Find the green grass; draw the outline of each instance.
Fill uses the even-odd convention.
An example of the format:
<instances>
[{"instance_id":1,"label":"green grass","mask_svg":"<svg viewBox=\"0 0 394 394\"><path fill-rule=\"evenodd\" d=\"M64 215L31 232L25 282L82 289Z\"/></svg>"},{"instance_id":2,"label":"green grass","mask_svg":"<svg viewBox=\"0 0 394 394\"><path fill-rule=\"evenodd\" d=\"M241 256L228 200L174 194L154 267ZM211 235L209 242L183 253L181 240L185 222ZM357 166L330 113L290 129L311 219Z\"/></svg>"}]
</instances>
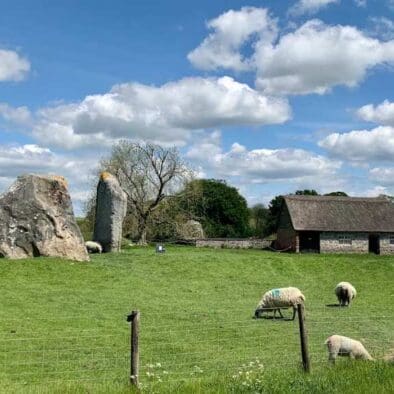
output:
<instances>
[{"instance_id":1,"label":"green grass","mask_svg":"<svg viewBox=\"0 0 394 394\"><path fill-rule=\"evenodd\" d=\"M346 358L338 361L335 367L328 366L324 340L335 333L361 339L373 356L379 359L394 348L394 314L393 307L394 259L388 256L350 255L308 255L280 254L249 250L217 250L186 247L169 247L164 255L156 255L153 248L137 248L125 250L121 254L93 255L91 263L75 263L58 259L44 258L16 261L0 260L1 291L0 296L0 385L2 392L80 393L91 392L115 393L130 392L128 384L130 328L125 316L133 309L141 310L140 350L141 354L141 383L150 392L282 392L360 393L372 391L386 393L394 391L393 366L383 362L351 362ZM299 287L306 296L307 325L313 373L306 375L301 370L297 321L252 320L254 309L263 292L271 288L289 286ZM336 302L332 289L341 280L351 281L358 290L358 296L350 308L332 308L325 306ZM252 378L248 381L244 377L247 370ZM256 367L256 357L263 368ZM243 382L252 382L248 388Z\"/></svg>"}]
</instances>

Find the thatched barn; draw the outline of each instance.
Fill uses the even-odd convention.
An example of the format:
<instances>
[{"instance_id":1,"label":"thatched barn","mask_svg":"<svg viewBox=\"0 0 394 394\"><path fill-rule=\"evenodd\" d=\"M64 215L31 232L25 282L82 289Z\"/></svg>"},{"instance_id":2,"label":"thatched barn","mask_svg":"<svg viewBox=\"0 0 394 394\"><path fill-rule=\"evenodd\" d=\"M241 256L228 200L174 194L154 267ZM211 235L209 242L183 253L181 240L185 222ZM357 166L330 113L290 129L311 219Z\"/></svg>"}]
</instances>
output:
<instances>
[{"instance_id":1,"label":"thatched barn","mask_svg":"<svg viewBox=\"0 0 394 394\"><path fill-rule=\"evenodd\" d=\"M277 249L299 252L362 253L389 254L394 253L394 204L388 199L383 197L375 198L360 198L336 196L316 196L292 195L284 197L278 228L276 245Z\"/></svg>"}]
</instances>

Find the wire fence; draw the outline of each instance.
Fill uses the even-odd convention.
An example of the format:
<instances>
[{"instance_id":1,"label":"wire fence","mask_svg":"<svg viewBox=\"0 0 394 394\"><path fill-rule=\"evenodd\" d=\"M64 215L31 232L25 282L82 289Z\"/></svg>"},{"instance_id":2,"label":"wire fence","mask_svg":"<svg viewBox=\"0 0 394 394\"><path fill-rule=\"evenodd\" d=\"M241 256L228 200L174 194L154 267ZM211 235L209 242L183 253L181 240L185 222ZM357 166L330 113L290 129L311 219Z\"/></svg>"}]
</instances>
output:
<instances>
[{"instance_id":1,"label":"wire fence","mask_svg":"<svg viewBox=\"0 0 394 394\"><path fill-rule=\"evenodd\" d=\"M252 319L252 313L238 314L227 309L211 311L202 310L176 311L165 318L159 314L142 311L139 330L140 382L144 385L156 384L162 382L174 382L213 379L219 376L233 378L248 373L268 372L276 369L296 370L302 367L299 324L297 320L289 321L292 311L284 311L285 319ZM2 319L0 326L0 381L4 384L48 384L52 382L128 382L130 377L130 328L126 320L126 314L114 314L114 320L82 316L36 319ZM329 358L324 343L331 334L343 335L362 341L374 358L380 359L394 350L393 309L387 306L387 313L371 313L367 315L354 312L347 308L311 307L306 310L306 326L311 366L316 369L326 367Z\"/></svg>"}]
</instances>

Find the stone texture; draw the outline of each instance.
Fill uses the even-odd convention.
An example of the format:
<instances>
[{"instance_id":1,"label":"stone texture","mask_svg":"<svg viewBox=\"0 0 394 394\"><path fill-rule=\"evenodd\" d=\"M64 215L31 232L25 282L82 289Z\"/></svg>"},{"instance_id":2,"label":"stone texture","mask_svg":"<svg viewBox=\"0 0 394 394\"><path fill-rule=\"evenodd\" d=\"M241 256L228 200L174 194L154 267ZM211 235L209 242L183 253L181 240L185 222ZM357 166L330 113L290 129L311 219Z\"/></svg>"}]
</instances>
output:
<instances>
[{"instance_id":1,"label":"stone texture","mask_svg":"<svg viewBox=\"0 0 394 394\"><path fill-rule=\"evenodd\" d=\"M272 241L267 239L235 239L227 238L229 239L222 238L224 239L200 239L196 240L196 247L209 247L218 248L241 249L263 249L267 248L271 246Z\"/></svg>"},{"instance_id":2,"label":"stone texture","mask_svg":"<svg viewBox=\"0 0 394 394\"><path fill-rule=\"evenodd\" d=\"M117 178L108 172L104 172L100 175L100 179L97 187L96 208L95 224L94 229L93 240L100 243L103 248L103 252L119 252L121 248L122 234L122 227L123 221L126 215L127 203L127 196L120 186Z\"/></svg>"},{"instance_id":3,"label":"stone texture","mask_svg":"<svg viewBox=\"0 0 394 394\"><path fill-rule=\"evenodd\" d=\"M368 253L369 244L368 239L368 233L349 233L343 232L339 233L333 232L322 232L320 235L320 253ZM339 235L349 235L351 239L351 244L347 244L339 243L338 239Z\"/></svg>"},{"instance_id":4,"label":"stone texture","mask_svg":"<svg viewBox=\"0 0 394 394\"><path fill-rule=\"evenodd\" d=\"M181 239L188 240L202 239L206 237L205 236L203 228L200 222L193 220L188 220L188 221L182 224L179 229L178 234L178 235Z\"/></svg>"},{"instance_id":5,"label":"stone texture","mask_svg":"<svg viewBox=\"0 0 394 394\"><path fill-rule=\"evenodd\" d=\"M19 177L7 192L0 197L0 256L13 259L42 256L60 257L80 261L88 261L89 257L86 251L83 238L74 216L72 205L65 179L59 176L24 175Z\"/></svg>"}]
</instances>

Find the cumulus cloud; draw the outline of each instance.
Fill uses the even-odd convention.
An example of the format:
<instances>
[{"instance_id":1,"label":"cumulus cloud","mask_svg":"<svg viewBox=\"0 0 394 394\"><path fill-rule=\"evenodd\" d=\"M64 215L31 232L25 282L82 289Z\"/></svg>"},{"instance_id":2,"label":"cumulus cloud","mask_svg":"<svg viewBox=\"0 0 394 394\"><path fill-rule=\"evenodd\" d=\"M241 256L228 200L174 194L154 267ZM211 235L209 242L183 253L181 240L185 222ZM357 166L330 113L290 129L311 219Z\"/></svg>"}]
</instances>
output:
<instances>
[{"instance_id":1,"label":"cumulus cloud","mask_svg":"<svg viewBox=\"0 0 394 394\"><path fill-rule=\"evenodd\" d=\"M25 173L48 174L55 174L65 176L68 181L70 193L76 206L77 212L81 212L82 205L81 204L86 198L89 191L89 177L96 165L97 158L68 156L54 152L48 148L33 144L27 144L23 145L0 145L0 193L5 191L16 178L18 176Z\"/></svg>"},{"instance_id":2,"label":"cumulus cloud","mask_svg":"<svg viewBox=\"0 0 394 394\"><path fill-rule=\"evenodd\" d=\"M364 8L367 6L367 0L354 0L354 2L356 5L356 6Z\"/></svg>"},{"instance_id":3,"label":"cumulus cloud","mask_svg":"<svg viewBox=\"0 0 394 394\"><path fill-rule=\"evenodd\" d=\"M272 41L277 36L277 29L276 20L272 19L269 14L267 9L251 7L244 7L236 11L230 10L207 22L207 26L212 32L199 46L188 54L188 59L195 67L206 70L214 70L219 68L232 69L238 71L250 70L251 66L248 59L241 54L241 48L247 43L252 44L256 39Z\"/></svg>"},{"instance_id":4,"label":"cumulus cloud","mask_svg":"<svg viewBox=\"0 0 394 394\"><path fill-rule=\"evenodd\" d=\"M353 161L369 161L373 160L382 161L393 161L394 155L394 128L389 126L380 126L371 130L357 130L341 134L335 133L329 135L319 142L319 146L327 150L333 156Z\"/></svg>"},{"instance_id":5,"label":"cumulus cloud","mask_svg":"<svg viewBox=\"0 0 394 394\"><path fill-rule=\"evenodd\" d=\"M206 70L227 69L238 71L256 71L256 88L268 95L308 94L312 93L325 94L338 84L355 88L366 76L368 71L379 65L394 63L394 40L389 39L392 23L388 18L380 18L380 23L386 35L369 33L380 38L375 38L353 26L328 25L317 19L310 20L294 30L280 35L278 33L277 21L270 16L267 10L262 8L244 7L237 11L231 10L208 22L208 27L214 31L195 49L187 56L195 66ZM298 2L311 10L328 4L328 1L305 0ZM244 51L245 47L249 46L249 51ZM377 26L377 17L374 24Z\"/></svg>"},{"instance_id":6,"label":"cumulus cloud","mask_svg":"<svg viewBox=\"0 0 394 394\"><path fill-rule=\"evenodd\" d=\"M385 168L375 167L376 168L372 168L369 172L369 176L370 180L381 185L388 186L394 186L394 168L392 167Z\"/></svg>"},{"instance_id":7,"label":"cumulus cloud","mask_svg":"<svg viewBox=\"0 0 394 394\"><path fill-rule=\"evenodd\" d=\"M30 65L29 61L25 58L21 57L17 52L10 50L0 49L0 82L5 81L19 81L25 78L27 74L30 70Z\"/></svg>"},{"instance_id":8,"label":"cumulus cloud","mask_svg":"<svg viewBox=\"0 0 394 394\"><path fill-rule=\"evenodd\" d=\"M364 106L357 110L357 115L362 119L366 121L394 127L394 103L385 100L380 104L376 106L369 104Z\"/></svg>"},{"instance_id":9,"label":"cumulus cloud","mask_svg":"<svg viewBox=\"0 0 394 394\"><path fill-rule=\"evenodd\" d=\"M189 138L192 130L230 125L262 125L283 123L290 118L291 112L288 102L284 99L268 97L229 77L207 79L201 78L187 78L158 87L132 83L114 86L108 94L88 96L79 103L65 104L40 110L36 115L38 120L33 130L34 137L46 143L71 149L84 146L98 146L121 138L142 139L157 142L162 144L183 145Z\"/></svg>"},{"instance_id":10,"label":"cumulus cloud","mask_svg":"<svg viewBox=\"0 0 394 394\"><path fill-rule=\"evenodd\" d=\"M390 63L394 62L394 41L383 42L367 36L356 28L351 26L329 26L318 20L312 20L307 22L295 31L282 36L276 45L259 44L256 46L255 61L257 72L256 86L268 94L276 93L287 94L303 94L314 93L323 94L329 91L333 86L342 85L353 87L360 83L365 77L368 70L380 64Z\"/></svg>"},{"instance_id":11,"label":"cumulus cloud","mask_svg":"<svg viewBox=\"0 0 394 394\"><path fill-rule=\"evenodd\" d=\"M4 121L18 125L29 125L32 121L32 116L30 111L27 107L23 106L19 107L13 107L5 103L0 103L0 119L3 119Z\"/></svg>"},{"instance_id":12,"label":"cumulus cloud","mask_svg":"<svg viewBox=\"0 0 394 394\"><path fill-rule=\"evenodd\" d=\"M341 166L341 161L331 160L320 155L301 149L288 148L278 149L257 149L249 150L244 146L238 143L234 143L228 152L224 152L220 145L220 132L217 131L202 138L187 151L186 156L189 160L200 163L217 177L233 177L245 183L250 183L254 184L263 183L270 181L291 180L296 180L300 181L312 177L333 175Z\"/></svg>"},{"instance_id":13,"label":"cumulus cloud","mask_svg":"<svg viewBox=\"0 0 394 394\"><path fill-rule=\"evenodd\" d=\"M341 1L339 0L299 0L296 4L289 9L289 14L294 16L298 16L304 14L311 14L316 13L327 6L331 4L338 3Z\"/></svg>"}]
</instances>

